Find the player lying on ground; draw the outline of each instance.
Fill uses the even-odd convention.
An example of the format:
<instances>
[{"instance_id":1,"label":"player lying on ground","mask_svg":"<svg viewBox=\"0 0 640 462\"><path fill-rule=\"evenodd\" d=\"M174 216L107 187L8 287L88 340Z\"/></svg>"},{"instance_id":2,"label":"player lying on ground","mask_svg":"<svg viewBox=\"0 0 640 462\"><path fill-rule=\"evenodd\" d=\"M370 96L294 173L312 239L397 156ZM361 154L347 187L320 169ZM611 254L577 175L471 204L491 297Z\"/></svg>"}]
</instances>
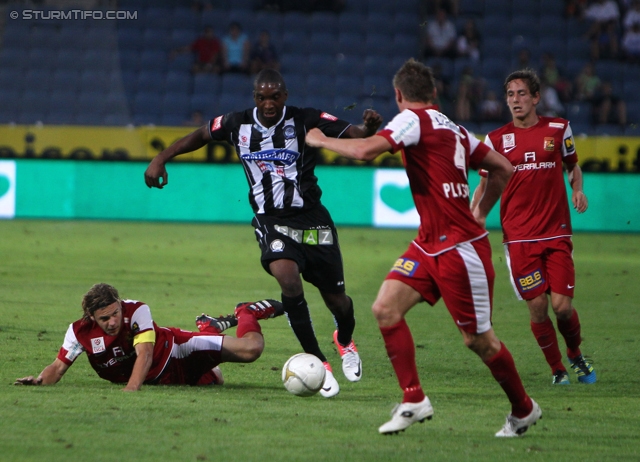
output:
<instances>
[{"instance_id":1,"label":"player lying on ground","mask_svg":"<svg viewBox=\"0 0 640 462\"><path fill-rule=\"evenodd\" d=\"M203 385L222 384L223 380L218 364L225 362L252 362L259 358L264 348L264 341L258 321L283 314L282 304L274 300L264 300L252 303L239 303L235 309L235 316L213 318L203 314L195 321L200 332L186 331L172 327L158 327L154 321L148 305L140 301L120 299L118 291L108 284L101 283L93 286L82 299L83 317L69 326L62 346L55 360L36 377L30 376L15 380L15 385L50 385L58 382L82 352L86 352L91 366L101 378L116 383L127 383L123 391L138 391L142 384L174 384ZM221 335L222 330L237 325L236 337Z\"/></svg>"}]
</instances>

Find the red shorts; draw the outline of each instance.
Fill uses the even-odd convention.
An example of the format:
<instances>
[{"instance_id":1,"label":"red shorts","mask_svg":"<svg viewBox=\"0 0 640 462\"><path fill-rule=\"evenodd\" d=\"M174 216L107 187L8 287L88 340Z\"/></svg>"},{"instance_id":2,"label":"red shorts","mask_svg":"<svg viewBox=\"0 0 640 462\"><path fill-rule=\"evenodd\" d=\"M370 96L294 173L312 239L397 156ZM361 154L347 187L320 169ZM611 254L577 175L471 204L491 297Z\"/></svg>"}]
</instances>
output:
<instances>
[{"instance_id":1,"label":"red shorts","mask_svg":"<svg viewBox=\"0 0 640 462\"><path fill-rule=\"evenodd\" d=\"M572 256L573 246L570 236L545 240L508 243L504 245L507 262L510 272L512 285L519 299L530 300L544 293L553 292L573 298L575 282L575 270Z\"/></svg>"},{"instance_id":2,"label":"red shorts","mask_svg":"<svg viewBox=\"0 0 640 462\"><path fill-rule=\"evenodd\" d=\"M192 385L209 385L216 381L212 369L221 363L221 351L224 336L203 332L184 331L176 328L169 328L174 336L174 343L169 362L165 369L160 376L158 383L163 384L181 385L185 384Z\"/></svg>"},{"instance_id":3,"label":"red shorts","mask_svg":"<svg viewBox=\"0 0 640 462\"><path fill-rule=\"evenodd\" d=\"M442 297L449 312L458 327L468 333L483 333L491 329L492 299L495 274L491 259L491 248L487 237L458 245L453 249L436 256L429 256L413 241L407 250L396 262L386 278L399 280L416 290L432 306Z\"/></svg>"}]
</instances>

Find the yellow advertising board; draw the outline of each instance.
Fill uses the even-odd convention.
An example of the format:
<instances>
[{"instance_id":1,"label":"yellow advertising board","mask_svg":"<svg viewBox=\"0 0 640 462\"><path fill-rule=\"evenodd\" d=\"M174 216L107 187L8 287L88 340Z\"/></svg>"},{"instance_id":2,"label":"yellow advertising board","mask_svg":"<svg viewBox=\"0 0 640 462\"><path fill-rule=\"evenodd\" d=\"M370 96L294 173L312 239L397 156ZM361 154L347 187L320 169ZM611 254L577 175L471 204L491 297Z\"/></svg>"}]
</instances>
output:
<instances>
[{"instance_id":1,"label":"yellow advertising board","mask_svg":"<svg viewBox=\"0 0 640 462\"><path fill-rule=\"evenodd\" d=\"M123 160L148 161L170 144L191 132L195 127L160 127L156 126L124 127L99 127L24 125L0 125L0 158L23 158L97 160ZM640 172L640 137L577 137L575 141L580 163L585 171L594 172ZM238 159L232 147L227 143L215 142L195 152L179 156L176 160L193 162L236 163ZM330 151L322 150L319 164L330 165L349 165L362 163L345 159ZM401 165L400 155L387 154L380 157L370 165L390 167Z\"/></svg>"}]
</instances>

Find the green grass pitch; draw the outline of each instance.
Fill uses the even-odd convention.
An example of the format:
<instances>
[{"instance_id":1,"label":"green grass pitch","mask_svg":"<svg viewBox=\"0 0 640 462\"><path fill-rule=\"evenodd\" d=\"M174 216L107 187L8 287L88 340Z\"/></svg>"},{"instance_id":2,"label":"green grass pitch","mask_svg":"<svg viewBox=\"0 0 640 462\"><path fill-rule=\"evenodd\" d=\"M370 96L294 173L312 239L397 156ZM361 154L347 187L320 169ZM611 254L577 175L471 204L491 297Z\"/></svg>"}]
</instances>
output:
<instances>
[{"instance_id":1,"label":"green grass pitch","mask_svg":"<svg viewBox=\"0 0 640 462\"><path fill-rule=\"evenodd\" d=\"M121 393L121 387L99 379L83 357L70 369L60 384L52 387L13 387L14 378L37 373L54 359L69 323L80 317L80 298L96 281L114 284L123 296L148 302L157 324L195 330L194 319L199 313L227 314L237 302L279 296L278 284L260 268L258 248L249 225L14 220L0 222L0 461L165 461L269 460L278 461L466 460L483 461L640 461L640 353L638 302L640 298L640 239L639 235L581 234L574 236L577 279L575 303L583 325L583 351L592 358L599 378L595 385L580 385L573 374L570 387L552 387L550 371L530 332L526 305L517 302L508 281L499 231L492 231L493 258L497 274L493 318L496 332L511 350L528 392L543 408L543 419L522 438L505 440L493 437L509 411L508 401L481 361L463 346L461 338L442 303L416 306L407 316L415 339L422 385L435 407L434 419L394 436L377 435L377 427L388 419L391 408L402 397L370 309L384 275L415 234L412 230L339 229L345 262L347 290L355 302L357 321L355 336L364 365L363 381L351 384L342 375L339 358L332 343L333 321L313 286L305 286L317 336L342 388L334 399L296 397L287 393L281 383L281 368L287 358L301 350L284 317L261 322L267 345L261 359L250 365L223 364L226 382L222 387L145 387L138 393Z\"/></svg>"}]
</instances>

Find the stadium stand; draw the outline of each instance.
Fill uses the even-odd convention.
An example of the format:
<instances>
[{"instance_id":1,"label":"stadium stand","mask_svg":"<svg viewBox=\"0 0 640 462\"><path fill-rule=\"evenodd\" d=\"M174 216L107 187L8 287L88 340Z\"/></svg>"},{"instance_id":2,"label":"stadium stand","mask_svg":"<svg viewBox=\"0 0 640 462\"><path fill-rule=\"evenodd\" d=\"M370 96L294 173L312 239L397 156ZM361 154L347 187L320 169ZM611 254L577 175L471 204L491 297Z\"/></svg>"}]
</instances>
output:
<instances>
[{"instance_id":1,"label":"stadium stand","mask_svg":"<svg viewBox=\"0 0 640 462\"><path fill-rule=\"evenodd\" d=\"M94 124L167 123L180 126L192 110L201 110L206 117L251 105L251 77L238 74L223 75L191 74L192 56L188 53L171 58L171 51L192 41L205 25L212 25L219 38L233 19L239 21L253 42L263 27L268 27L279 54L281 68L291 93L291 102L327 104L333 108L373 106L388 120L396 112L390 82L397 67L409 57L421 58L420 42L423 38L426 4L417 0L348 0L342 13L292 11L284 13L257 9L261 2L253 0L211 0L213 8L198 12L177 0L93 0L94 5L137 13L136 20L100 21L49 20L13 21L6 16L10 10L22 11L22 3L4 3L5 20L0 31L0 123ZM541 55L552 52L559 66L571 81L589 59L589 44L584 37L588 24L565 16L561 0L459 0L455 22L459 30L468 19L475 20L482 35L480 62L464 58L429 60L428 65L438 64L454 89L465 66L473 66L474 75L484 80L487 87L499 91L506 73L514 69L518 50L529 49L532 67L539 68ZM640 118L640 101L635 97L640 79L640 65L610 60L596 63L597 75L612 82L615 92L628 98L628 123L635 126ZM566 116L584 133L637 133L630 129L597 128L590 123L585 103L568 103ZM49 0L43 11L56 10L56 0ZM478 124L475 128L486 129L488 125ZM60 1L60 10L69 2Z\"/></svg>"}]
</instances>

